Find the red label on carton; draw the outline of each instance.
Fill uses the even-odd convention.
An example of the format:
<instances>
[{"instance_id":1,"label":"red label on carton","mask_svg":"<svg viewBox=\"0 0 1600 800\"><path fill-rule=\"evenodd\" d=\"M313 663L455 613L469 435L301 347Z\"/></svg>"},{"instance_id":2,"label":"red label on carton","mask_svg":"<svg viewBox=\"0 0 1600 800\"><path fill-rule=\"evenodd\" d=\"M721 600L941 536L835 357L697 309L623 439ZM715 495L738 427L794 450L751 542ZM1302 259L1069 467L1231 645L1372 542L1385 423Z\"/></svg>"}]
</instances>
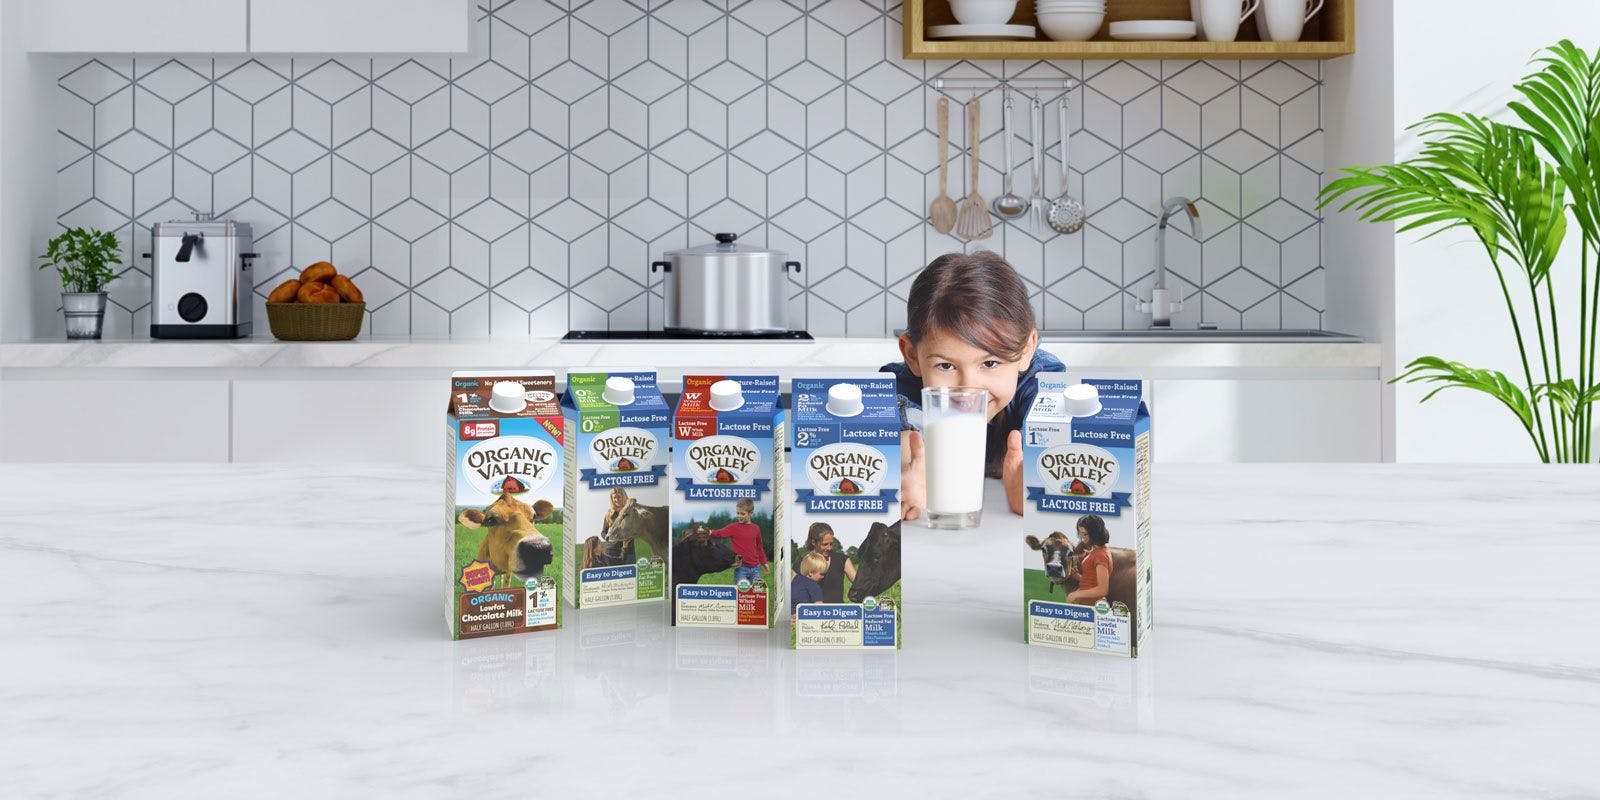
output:
<instances>
[{"instance_id":1,"label":"red label on carton","mask_svg":"<svg viewBox=\"0 0 1600 800\"><path fill-rule=\"evenodd\" d=\"M767 615L768 602L766 590L751 590L739 592L737 596L737 625L746 625L767 626Z\"/></svg>"}]
</instances>

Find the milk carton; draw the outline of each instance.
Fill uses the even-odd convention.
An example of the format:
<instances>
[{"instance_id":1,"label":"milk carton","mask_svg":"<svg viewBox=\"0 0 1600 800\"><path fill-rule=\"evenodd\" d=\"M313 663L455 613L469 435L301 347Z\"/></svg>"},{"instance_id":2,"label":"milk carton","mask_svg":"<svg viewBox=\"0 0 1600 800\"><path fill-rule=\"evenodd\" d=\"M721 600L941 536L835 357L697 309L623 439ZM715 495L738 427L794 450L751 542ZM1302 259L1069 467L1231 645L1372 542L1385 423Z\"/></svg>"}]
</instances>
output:
<instances>
[{"instance_id":1,"label":"milk carton","mask_svg":"<svg viewBox=\"0 0 1600 800\"><path fill-rule=\"evenodd\" d=\"M668 487L666 479L668 456L668 413L653 371L618 371L569 373L562 408L566 449L564 535L567 551L562 571L564 595L574 607L584 608L659 600L664 597L668 536Z\"/></svg>"},{"instance_id":2,"label":"milk carton","mask_svg":"<svg viewBox=\"0 0 1600 800\"><path fill-rule=\"evenodd\" d=\"M671 559L673 622L680 626L769 628L783 611L787 596L789 565L783 518L787 463L784 458L786 435L777 376L686 376L673 424L672 555Z\"/></svg>"},{"instance_id":3,"label":"milk carton","mask_svg":"<svg viewBox=\"0 0 1600 800\"><path fill-rule=\"evenodd\" d=\"M447 619L452 635L457 639L558 628L562 619L555 576L562 569L563 469L562 425L553 372L526 370L509 372L460 372L453 374L447 414L446 521L449 579Z\"/></svg>"},{"instance_id":4,"label":"milk carton","mask_svg":"<svg viewBox=\"0 0 1600 800\"><path fill-rule=\"evenodd\" d=\"M797 649L892 649L900 646L901 599L900 522L900 419L894 378L886 374L872 377L833 379L795 378L792 383L792 425L794 429L791 473L795 488L794 507L789 522L792 569L790 643Z\"/></svg>"},{"instance_id":5,"label":"milk carton","mask_svg":"<svg viewBox=\"0 0 1600 800\"><path fill-rule=\"evenodd\" d=\"M1150 541L1150 457L1151 417L1142 399L1141 380L1075 380L1061 374L1040 374L1039 391L1024 425L1024 478L1027 489L1024 516L1024 571L1025 640L1031 644L1132 657L1147 640L1152 622ZM1100 574L1109 578L1097 586Z\"/></svg>"}]
</instances>

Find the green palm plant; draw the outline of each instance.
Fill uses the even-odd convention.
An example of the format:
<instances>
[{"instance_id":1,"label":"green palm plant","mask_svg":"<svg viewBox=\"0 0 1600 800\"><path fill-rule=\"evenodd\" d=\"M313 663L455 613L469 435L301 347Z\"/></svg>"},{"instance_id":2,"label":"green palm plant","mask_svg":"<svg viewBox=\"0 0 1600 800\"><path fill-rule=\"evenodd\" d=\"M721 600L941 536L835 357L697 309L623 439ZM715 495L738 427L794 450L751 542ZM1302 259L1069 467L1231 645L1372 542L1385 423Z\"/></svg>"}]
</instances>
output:
<instances>
[{"instance_id":1,"label":"green palm plant","mask_svg":"<svg viewBox=\"0 0 1600 800\"><path fill-rule=\"evenodd\" d=\"M1498 370L1479 368L1435 356L1415 357L1393 381L1432 385L1423 403L1447 388L1465 388L1488 394L1516 415L1543 462L1591 462L1595 404L1600 400L1600 378L1596 372L1600 310L1600 74L1600 52L1590 55L1565 39L1534 59L1536 69L1514 87L1519 99L1506 104L1519 125L1463 113L1435 113L1413 126L1423 142L1416 156L1396 164L1347 168L1321 192L1322 208L1340 201L1339 211L1354 211L1365 221L1394 223L1399 234L1418 230L1426 238L1450 231L1466 232L1483 246L1503 297L1520 356L1520 381ZM1562 337L1557 301L1573 288L1551 271L1568 235L1569 219L1577 225L1581 250L1576 286L1579 312L1575 354L1571 335Z\"/></svg>"}]
</instances>

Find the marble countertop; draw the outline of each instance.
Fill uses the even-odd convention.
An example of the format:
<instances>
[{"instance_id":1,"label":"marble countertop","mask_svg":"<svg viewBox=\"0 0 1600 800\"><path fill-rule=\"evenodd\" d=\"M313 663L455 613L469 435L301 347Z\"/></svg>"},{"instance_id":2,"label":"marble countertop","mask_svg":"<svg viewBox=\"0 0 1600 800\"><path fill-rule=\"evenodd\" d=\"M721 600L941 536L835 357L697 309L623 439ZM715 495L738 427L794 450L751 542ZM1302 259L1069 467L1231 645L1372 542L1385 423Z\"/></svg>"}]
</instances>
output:
<instances>
[{"instance_id":1,"label":"marble countertop","mask_svg":"<svg viewBox=\"0 0 1600 800\"><path fill-rule=\"evenodd\" d=\"M1155 642L1137 661L1028 648L1021 643L1018 528L992 484L984 527L966 534L907 529L905 551L906 646L898 653L790 653L773 633L671 629L660 605L583 611L559 632L453 643L446 638L438 469L346 466L0 466L0 767L10 796L516 795L566 790L675 797L698 791L867 796L1234 797L1591 797L1600 785L1592 750L1600 714L1600 500L1594 468L1355 465L1158 465L1155 477Z\"/></svg>"},{"instance_id":2,"label":"marble countertop","mask_svg":"<svg viewBox=\"0 0 1600 800\"><path fill-rule=\"evenodd\" d=\"M874 370L883 363L901 358L891 338L824 338L809 342L749 340L731 342L687 341L563 342L559 340L481 341L365 338L346 342L318 343L287 343L274 340L195 341L108 340L96 342L49 340L0 342L0 369L73 372L91 369L158 370L191 368L249 370L363 369L426 370L529 366L562 369L591 365L649 364L668 376L712 368L749 369L753 363L783 368L786 375L845 370ZM1044 342L1042 346L1077 368L1141 370L1147 377L1207 377L1258 371L1308 370L1320 374L1377 377L1382 361L1381 345L1362 342L1166 342L1097 340Z\"/></svg>"}]
</instances>

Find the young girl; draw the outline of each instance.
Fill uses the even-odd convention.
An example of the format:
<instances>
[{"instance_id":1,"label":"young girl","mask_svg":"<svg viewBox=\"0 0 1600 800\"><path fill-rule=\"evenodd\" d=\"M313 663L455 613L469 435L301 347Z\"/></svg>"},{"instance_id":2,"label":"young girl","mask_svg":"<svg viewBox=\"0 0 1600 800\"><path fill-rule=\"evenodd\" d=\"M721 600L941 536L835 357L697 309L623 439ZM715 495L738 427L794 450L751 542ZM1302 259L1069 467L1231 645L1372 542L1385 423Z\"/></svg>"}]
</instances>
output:
<instances>
[{"instance_id":1,"label":"young girl","mask_svg":"<svg viewBox=\"0 0 1600 800\"><path fill-rule=\"evenodd\" d=\"M895 373L907 430L902 435L902 506L904 519L917 519L926 503L920 407L923 386L961 386L986 388L989 394L986 475L1002 479L1012 513L1021 514L1023 501L1021 424L1037 392L1037 373L1066 371L1062 361L1039 349L1034 313L1023 281L1002 257L990 251L971 253L949 253L934 260L914 280L907 301L907 331L898 338L904 361L885 365L882 370Z\"/></svg>"}]
</instances>

